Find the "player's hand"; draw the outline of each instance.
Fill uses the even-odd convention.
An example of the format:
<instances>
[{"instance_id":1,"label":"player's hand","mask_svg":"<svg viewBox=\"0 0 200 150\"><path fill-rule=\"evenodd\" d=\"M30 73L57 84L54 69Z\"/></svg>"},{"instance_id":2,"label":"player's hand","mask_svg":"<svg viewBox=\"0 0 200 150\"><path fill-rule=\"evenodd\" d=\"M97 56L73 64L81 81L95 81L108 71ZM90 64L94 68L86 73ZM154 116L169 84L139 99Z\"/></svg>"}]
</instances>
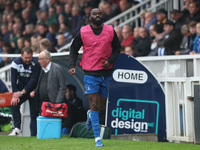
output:
<instances>
[{"instance_id":1,"label":"player's hand","mask_svg":"<svg viewBox=\"0 0 200 150\"><path fill-rule=\"evenodd\" d=\"M75 68L71 68L68 72L69 75L71 76L76 73L76 69Z\"/></svg>"},{"instance_id":2,"label":"player's hand","mask_svg":"<svg viewBox=\"0 0 200 150\"><path fill-rule=\"evenodd\" d=\"M31 98L35 97L35 91L33 91L30 93L30 97L33 97Z\"/></svg>"},{"instance_id":3,"label":"player's hand","mask_svg":"<svg viewBox=\"0 0 200 150\"><path fill-rule=\"evenodd\" d=\"M103 64L101 66L105 69L107 69L110 65L110 63L106 60L102 60Z\"/></svg>"},{"instance_id":4,"label":"player's hand","mask_svg":"<svg viewBox=\"0 0 200 150\"><path fill-rule=\"evenodd\" d=\"M16 92L14 92L13 95L13 97L17 98L22 97L22 95L20 91Z\"/></svg>"},{"instance_id":5,"label":"player's hand","mask_svg":"<svg viewBox=\"0 0 200 150\"><path fill-rule=\"evenodd\" d=\"M13 97L11 101L11 105L16 106L20 101L20 99L15 97Z\"/></svg>"}]
</instances>

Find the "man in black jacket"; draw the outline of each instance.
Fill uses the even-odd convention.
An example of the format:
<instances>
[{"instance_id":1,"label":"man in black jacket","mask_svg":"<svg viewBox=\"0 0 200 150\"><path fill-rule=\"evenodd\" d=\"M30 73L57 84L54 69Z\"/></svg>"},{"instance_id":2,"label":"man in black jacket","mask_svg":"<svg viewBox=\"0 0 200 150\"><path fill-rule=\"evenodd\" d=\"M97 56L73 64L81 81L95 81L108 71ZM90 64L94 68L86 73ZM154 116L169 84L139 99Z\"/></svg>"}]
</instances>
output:
<instances>
[{"instance_id":1,"label":"man in black jacket","mask_svg":"<svg viewBox=\"0 0 200 150\"><path fill-rule=\"evenodd\" d=\"M177 29L175 29L175 24L171 21L169 20L168 19L164 25L164 29L166 33L165 39L163 45L163 46L165 49L165 55L179 55L180 53L180 46L183 36L181 33L181 31Z\"/></svg>"},{"instance_id":2,"label":"man in black jacket","mask_svg":"<svg viewBox=\"0 0 200 150\"><path fill-rule=\"evenodd\" d=\"M151 40L147 34L146 28L144 27L140 27L139 30L139 36L135 39L134 39L132 44L133 48L136 50L136 54L137 58L139 56L146 56L150 53L151 49L150 48L151 44Z\"/></svg>"}]
</instances>

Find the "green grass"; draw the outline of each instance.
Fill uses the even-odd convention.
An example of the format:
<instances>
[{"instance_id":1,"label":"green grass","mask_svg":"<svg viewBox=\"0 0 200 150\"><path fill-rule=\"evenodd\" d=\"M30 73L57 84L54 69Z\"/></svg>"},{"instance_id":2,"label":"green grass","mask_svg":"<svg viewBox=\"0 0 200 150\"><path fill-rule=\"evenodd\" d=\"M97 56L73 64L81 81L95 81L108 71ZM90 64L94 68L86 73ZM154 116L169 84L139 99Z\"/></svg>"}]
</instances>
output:
<instances>
[{"instance_id":1,"label":"green grass","mask_svg":"<svg viewBox=\"0 0 200 150\"><path fill-rule=\"evenodd\" d=\"M74 138L68 136L64 136L63 135L61 139L38 139L35 137L16 137L0 136L0 150L27 150L25 149L32 150L72 150L86 150L97 149L94 143L94 139ZM132 141L121 140L117 140L111 139L113 140L102 140L104 145L105 146L99 149L116 150L200 150L200 145L188 144L181 143L155 142Z\"/></svg>"}]
</instances>

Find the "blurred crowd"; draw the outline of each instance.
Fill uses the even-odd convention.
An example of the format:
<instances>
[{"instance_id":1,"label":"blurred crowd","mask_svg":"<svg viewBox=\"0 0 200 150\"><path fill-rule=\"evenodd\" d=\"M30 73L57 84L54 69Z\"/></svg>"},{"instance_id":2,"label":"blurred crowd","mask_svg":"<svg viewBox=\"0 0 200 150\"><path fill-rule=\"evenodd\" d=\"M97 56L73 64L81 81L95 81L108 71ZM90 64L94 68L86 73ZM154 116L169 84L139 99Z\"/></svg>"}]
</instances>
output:
<instances>
[{"instance_id":1,"label":"blurred crowd","mask_svg":"<svg viewBox=\"0 0 200 150\"><path fill-rule=\"evenodd\" d=\"M46 49L51 52L57 52L57 50L70 42L79 31L82 26L89 24L89 14L92 9L97 7L102 10L104 22L134 6L141 2L143 0L64 0L1 0L0 3L0 53L9 54L20 54L22 49L25 47L31 47L34 53L38 53ZM200 33L200 2L197 0L184 0L184 7L180 10L173 10L169 13L163 8L156 10L156 12L147 11L146 9L137 9L140 13L140 23L137 27L134 22L123 26L123 27L114 28L121 43L121 52L135 57L144 56L158 56L169 55L192 54L198 54L200 51L200 39L198 36ZM0 57L0 68L12 62L9 57ZM146 6L144 8L150 7L151 3ZM67 48L62 51L69 51Z\"/></svg>"}]
</instances>

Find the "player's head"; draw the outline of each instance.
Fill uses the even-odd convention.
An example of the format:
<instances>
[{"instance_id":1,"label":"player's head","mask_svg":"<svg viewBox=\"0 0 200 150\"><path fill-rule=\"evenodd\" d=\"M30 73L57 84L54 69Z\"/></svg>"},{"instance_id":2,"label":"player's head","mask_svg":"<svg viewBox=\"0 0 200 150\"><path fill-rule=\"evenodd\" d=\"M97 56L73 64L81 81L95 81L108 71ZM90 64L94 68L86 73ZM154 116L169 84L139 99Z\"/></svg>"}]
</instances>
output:
<instances>
[{"instance_id":1,"label":"player's head","mask_svg":"<svg viewBox=\"0 0 200 150\"><path fill-rule=\"evenodd\" d=\"M93 9L92 9L90 13L90 17L89 18L92 23L92 24L97 25L101 25L103 21L103 16L102 12L99 8L95 8Z\"/></svg>"}]
</instances>

